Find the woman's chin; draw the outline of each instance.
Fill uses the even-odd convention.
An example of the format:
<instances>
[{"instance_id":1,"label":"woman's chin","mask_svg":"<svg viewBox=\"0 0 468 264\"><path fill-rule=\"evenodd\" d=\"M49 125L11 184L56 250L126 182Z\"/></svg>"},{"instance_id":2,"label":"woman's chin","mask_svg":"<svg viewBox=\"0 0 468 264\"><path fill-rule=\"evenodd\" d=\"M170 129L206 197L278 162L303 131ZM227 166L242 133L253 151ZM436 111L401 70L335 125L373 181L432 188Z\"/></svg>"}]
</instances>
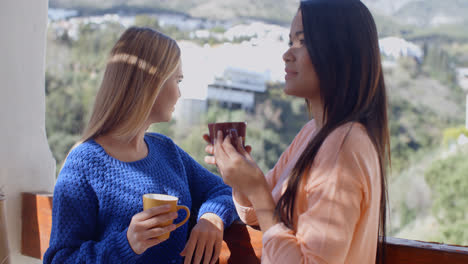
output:
<instances>
[{"instance_id":1,"label":"woman's chin","mask_svg":"<svg viewBox=\"0 0 468 264\"><path fill-rule=\"evenodd\" d=\"M294 94L291 94L291 88L286 85L284 89L283 88L283 92L287 95L291 95L291 96Z\"/></svg>"}]
</instances>

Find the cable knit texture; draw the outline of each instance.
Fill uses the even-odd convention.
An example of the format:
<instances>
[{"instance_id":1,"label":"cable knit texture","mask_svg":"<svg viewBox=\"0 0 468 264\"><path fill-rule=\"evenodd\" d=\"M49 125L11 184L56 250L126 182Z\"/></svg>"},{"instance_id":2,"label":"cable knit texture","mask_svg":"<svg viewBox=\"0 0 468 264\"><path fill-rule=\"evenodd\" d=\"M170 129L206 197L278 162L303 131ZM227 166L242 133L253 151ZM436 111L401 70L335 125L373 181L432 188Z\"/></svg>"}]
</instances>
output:
<instances>
[{"instance_id":1,"label":"cable knit texture","mask_svg":"<svg viewBox=\"0 0 468 264\"><path fill-rule=\"evenodd\" d=\"M189 235L189 224L185 224L171 233L170 239L147 250L141 255L134 253L127 240L126 233L132 217L143 210L142 195L146 193L156 193L167 194L179 197L179 204L190 207L192 215L192 222L196 221L204 214L209 212L217 214L223 221L226 228L238 217L232 201L230 187L224 184L221 178L211 173L200 165L167 137L156 133L147 133L144 138L148 148L148 156L135 162L122 162L106 154L105 150L93 140L82 143L71 151L58 178L54 192L52 229L49 248L44 256L44 263L182 263L183 259L179 254L184 248ZM185 212L181 209L176 224L185 218Z\"/></svg>"}]
</instances>

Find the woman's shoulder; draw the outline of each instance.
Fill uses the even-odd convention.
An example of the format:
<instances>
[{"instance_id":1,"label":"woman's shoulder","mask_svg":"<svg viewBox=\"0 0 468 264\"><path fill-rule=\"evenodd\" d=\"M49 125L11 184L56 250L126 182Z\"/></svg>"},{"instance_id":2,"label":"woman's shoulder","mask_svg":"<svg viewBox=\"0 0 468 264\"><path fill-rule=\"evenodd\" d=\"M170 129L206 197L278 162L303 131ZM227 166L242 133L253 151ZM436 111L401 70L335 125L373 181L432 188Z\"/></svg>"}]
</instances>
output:
<instances>
[{"instance_id":1,"label":"woman's shoulder","mask_svg":"<svg viewBox=\"0 0 468 264\"><path fill-rule=\"evenodd\" d=\"M316 126L315 119L312 119L306 123L296 135L291 145L295 145L298 144L302 145L304 142L308 142L316 132Z\"/></svg>"},{"instance_id":2,"label":"woman's shoulder","mask_svg":"<svg viewBox=\"0 0 468 264\"><path fill-rule=\"evenodd\" d=\"M59 174L57 183L67 183L70 181L74 182L77 177L81 180L85 178L94 174L95 172L100 171L97 167L105 167L107 163L103 162L105 153L104 150L100 150L96 142L89 140L84 142L78 143L72 148L67 156L61 169Z\"/></svg>"},{"instance_id":3,"label":"woman's shoulder","mask_svg":"<svg viewBox=\"0 0 468 264\"><path fill-rule=\"evenodd\" d=\"M373 144L365 127L365 126L358 122L349 122L340 126L335 129L330 133L325 140L324 144L333 144L338 146L341 148L345 148L361 146L369 144Z\"/></svg>"},{"instance_id":4,"label":"woman's shoulder","mask_svg":"<svg viewBox=\"0 0 468 264\"><path fill-rule=\"evenodd\" d=\"M63 168L73 168L79 170L84 170L88 168L93 168L97 166L104 166L106 154L104 149L97 143L93 140L87 140L87 141L76 144L70 151L66 158L64 163Z\"/></svg>"},{"instance_id":5,"label":"woman's shoulder","mask_svg":"<svg viewBox=\"0 0 468 264\"><path fill-rule=\"evenodd\" d=\"M370 182L372 177L379 175L379 160L377 152L371 139L366 129L362 124L355 122L351 122L342 125L337 128L328 135L320 148L314 161L316 167L316 171L330 170L344 172L351 177L341 177L340 173L336 174L336 177L330 177L326 178L331 182L336 181L352 181L362 186L368 186L368 182Z\"/></svg>"},{"instance_id":6,"label":"woman's shoulder","mask_svg":"<svg viewBox=\"0 0 468 264\"><path fill-rule=\"evenodd\" d=\"M172 139L165 135L159 133L153 132L147 132L145 135L145 139L147 139L147 143L152 144L170 146L176 145L175 144Z\"/></svg>"},{"instance_id":7,"label":"woman's shoulder","mask_svg":"<svg viewBox=\"0 0 468 264\"><path fill-rule=\"evenodd\" d=\"M303 134L307 134L312 133L316 131L316 124L315 119L312 119L309 121L303 126L298 134L299 135Z\"/></svg>"},{"instance_id":8,"label":"woman's shoulder","mask_svg":"<svg viewBox=\"0 0 468 264\"><path fill-rule=\"evenodd\" d=\"M145 134L145 139L150 148L155 151L152 153L156 153L160 154L164 153L167 155L177 155L177 156L181 154L182 150L172 139L165 135L153 132L149 132Z\"/></svg>"},{"instance_id":9,"label":"woman's shoulder","mask_svg":"<svg viewBox=\"0 0 468 264\"><path fill-rule=\"evenodd\" d=\"M100 156L105 154L103 150L100 150L99 145L93 140L89 140L84 142L78 143L74 146L72 148L69 153L67 157L67 161L81 161L85 162L87 161L94 160Z\"/></svg>"},{"instance_id":10,"label":"woman's shoulder","mask_svg":"<svg viewBox=\"0 0 468 264\"><path fill-rule=\"evenodd\" d=\"M343 147L342 143L345 143L346 147L349 147L349 145L361 144L363 143L368 144L368 143L372 144L368 135L365 127L361 124L357 122L348 122L338 127L331 132L325 139L322 145L322 148L339 148ZM309 142L314 135L318 132L315 120L313 118L303 126L299 133L295 136L294 142L298 142L301 144L304 142Z\"/></svg>"},{"instance_id":11,"label":"woman's shoulder","mask_svg":"<svg viewBox=\"0 0 468 264\"><path fill-rule=\"evenodd\" d=\"M327 136L322 145L318 155L320 156L331 157L338 155L345 157L347 156L356 158L360 157L375 156L377 155L374 145L364 125L357 122L348 122L338 127ZM335 158L331 158L330 161L335 160ZM329 155L319 155L324 153ZM330 155L335 153L336 155Z\"/></svg>"}]
</instances>

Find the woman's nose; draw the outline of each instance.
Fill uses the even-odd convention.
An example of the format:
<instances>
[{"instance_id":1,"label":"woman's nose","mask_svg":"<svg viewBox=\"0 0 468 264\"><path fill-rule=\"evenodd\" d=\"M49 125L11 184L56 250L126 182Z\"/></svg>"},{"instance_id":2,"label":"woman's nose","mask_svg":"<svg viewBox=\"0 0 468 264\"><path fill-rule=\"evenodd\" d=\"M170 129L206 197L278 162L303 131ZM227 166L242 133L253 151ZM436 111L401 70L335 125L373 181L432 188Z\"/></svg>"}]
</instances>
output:
<instances>
[{"instance_id":1,"label":"woman's nose","mask_svg":"<svg viewBox=\"0 0 468 264\"><path fill-rule=\"evenodd\" d=\"M284 62L290 62L292 60L292 56L289 48L283 55L282 57Z\"/></svg>"}]
</instances>

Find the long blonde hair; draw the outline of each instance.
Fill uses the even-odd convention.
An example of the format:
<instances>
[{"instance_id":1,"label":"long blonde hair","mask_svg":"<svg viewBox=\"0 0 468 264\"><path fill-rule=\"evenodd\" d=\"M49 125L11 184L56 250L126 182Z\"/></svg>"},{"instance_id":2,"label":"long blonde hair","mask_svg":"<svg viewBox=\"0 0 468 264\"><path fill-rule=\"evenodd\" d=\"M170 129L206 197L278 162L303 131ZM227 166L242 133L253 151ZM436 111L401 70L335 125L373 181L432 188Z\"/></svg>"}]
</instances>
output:
<instances>
[{"instance_id":1,"label":"long blonde hair","mask_svg":"<svg viewBox=\"0 0 468 264\"><path fill-rule=\"evenodd\" d=\"M139 129L143 126L149 115L156 98L164 83L175 70L180 62L180 49L175 41L169 37L157 31L147 28L131 27L126 30L111 50L109 58L101 85L96 97L92 113L89 121L80 140L76 145L80 143L107 133L111 131L118 136L127 136L134 137Z\"/></svg>"}]
</instances>

